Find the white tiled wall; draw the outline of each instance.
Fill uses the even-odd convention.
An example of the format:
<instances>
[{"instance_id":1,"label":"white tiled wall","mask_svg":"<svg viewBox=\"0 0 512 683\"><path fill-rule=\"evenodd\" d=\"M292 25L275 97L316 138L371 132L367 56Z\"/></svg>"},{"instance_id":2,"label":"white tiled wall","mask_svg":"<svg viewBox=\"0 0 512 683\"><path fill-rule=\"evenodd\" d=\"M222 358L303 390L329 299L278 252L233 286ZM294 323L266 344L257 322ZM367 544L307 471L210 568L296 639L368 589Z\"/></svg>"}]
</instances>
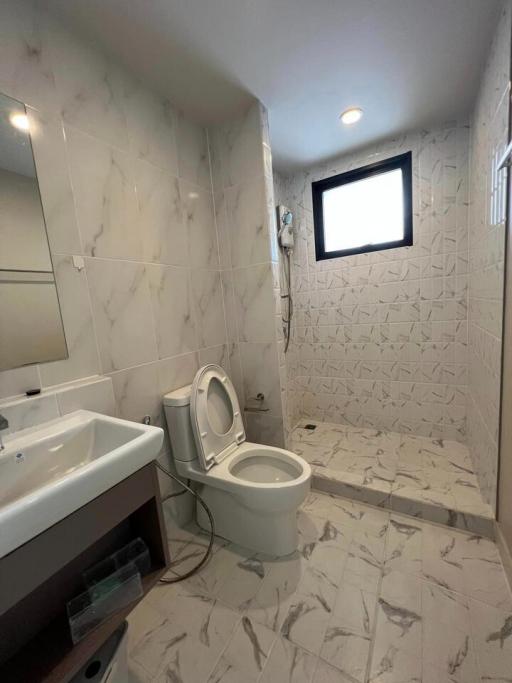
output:
<instances>
[{"instance_id":1,"label":"white tiled wall","mask_svg":"<svg viewBox=\"0 0 512 683\"><path fill-rule=\"evenodd\" d=\"M496 502L501 356L504 256L507 173L497 171L497 163L507 144L510 90L510 53L511 5L505 1L483 75L472 122L470 184L469 258L469 300L468 391L468 442L484 498L494 507Z\"/></svg>"},{"instance_id":2,"label":"white tiled wall","mask_svg":"<svg viewBox=\"0 0 512 683\"><path fill-rule=\"evenodd\" d=\"M284 369L280 328L275 324L276 306L280 299L275 274L277 256L271 162L266 111L260 103L255 103L243 116L209 131L215 204L221 256L222 282L225 305L231 374L239 396L246 407L245 418L248 440L281 446L284 442L283 427L283 406L284 394L281 390L281 373ZM261 393L265 398L262 404L254 398Z\"/></svg>"},{"instance_id":3,"label":"white tiled wall","mask_svg":"<svg viewBox=\"0 0 512 683\"><path fill-rule=\"evenodd\" d=\"M70 356L65 360L0 373L0 399L22 394L30 388L44 389L94 375L108 375L112 380L118 416L137 421L150 413L153 423L165 426L161 398L164 393L192 381L198 366L210 362L219 363L232 373L243 405L259 392L265 393L270 411L261 415L246 413L248 435L255 441L283 443L275 313L271 228L273 201L268 192L272 185L266 111L257 103L238 119L209 132L187 119L167 100L147 89L87 39L75 34L38 9L42 3L8 0L0 4L0 92L20 99L30 107L34 151ZM83 266L73 264L73 256L83 257Z\"/></svg>"},{"instance_id":4,"label":"white tiled wall","mask_svg":"<svg viewBox=\"0 0 512 683\"><path fill-rule=\"evenodd\" d=\"M291 424L299 416L461 440L465 439L467 370L468 156L469 126L450 122L443 127L404 135L290 176L277 176L276 187L277 198L294 210L297 228L292 277L295 313L292 344L287 355L288 420ZM413 153L413 246L317 262L315 255L310 182L408 151Z\"/></svg>"},{"instance_id":5,"label":"white tiled wall","mask_svg":"<svg viewBox=\"0 0 512 683\"><path fill-rule=\"evenodd\" d=\"M96 411L106 415L115 415L116 409L111 377L94 377L49 388L40 394L29 398L23 397L17 397L0 401L0 412L9 421L9 426L5 433L11 435L20 430L32 427L80 409Z\"/></svg>"},{"instance_id":6,"label":"white tiled wall","mask_svg":"<svg viewBox=\"0 0 512 683\"><path fill-rule=\"evenodd\" d=\"M229 364L218 245L211 180L207 132L183 116L165 99L150 91L87 40L72 33L27 1L7 0L0 4L0 92L18 98L31 106L33 144L69 352L69 359L0 373L0 399L37 387L46 388L98 374L108 374L112 379L118 416L139 421L148 413L156 424L164 425L160 399L165 392L191 381L200 363L214 360ZM73 266L73 255L83 256L83 268Z\"/></svg>"}]
</instances>

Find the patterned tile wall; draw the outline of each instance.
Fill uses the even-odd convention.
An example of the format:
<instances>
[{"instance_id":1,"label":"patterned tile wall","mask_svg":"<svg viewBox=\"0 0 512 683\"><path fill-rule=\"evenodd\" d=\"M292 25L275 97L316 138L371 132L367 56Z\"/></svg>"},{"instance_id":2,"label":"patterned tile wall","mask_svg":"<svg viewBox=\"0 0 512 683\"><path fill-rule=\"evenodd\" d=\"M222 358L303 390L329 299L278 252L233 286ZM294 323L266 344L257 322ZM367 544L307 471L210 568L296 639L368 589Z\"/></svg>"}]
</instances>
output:
<instances>
[{"instance_id":1,"label":"patterned tile wall","mask_svg":"<svg viewBox=\"0 0 512 683\"><path fill-rule=\"evenodd\" d=\"M467 347L468 171L469 126L463 123L449 123L442 127L403 135L316 167L288 176L276 174L276 196L296 213L297 237L293 260L293 289L295 308L292 345L287 355L288 399L287 419L291 422L300 415L320 420L369 426L434 437L464 440L466 430ZM413 153L414 246L317 262L315 256L310 182L408 151Z\"/></svg>"},{"instance_id":2,"label":"patterned tile wall","mask_svg":"<svg viewBox=\"0 0 512 683\"><path fill-rule=\"evenodd\" d=\"M506 212L506 172L497 172L497 163L507 143L510 89L510 56L511 4L505 2L482 78L472 123L470 179L469 265L468 392L468 442L483 495L488 503L495 507L498 458L498 444L501 356L505 228Z\"/></svg>"}]
</instances>

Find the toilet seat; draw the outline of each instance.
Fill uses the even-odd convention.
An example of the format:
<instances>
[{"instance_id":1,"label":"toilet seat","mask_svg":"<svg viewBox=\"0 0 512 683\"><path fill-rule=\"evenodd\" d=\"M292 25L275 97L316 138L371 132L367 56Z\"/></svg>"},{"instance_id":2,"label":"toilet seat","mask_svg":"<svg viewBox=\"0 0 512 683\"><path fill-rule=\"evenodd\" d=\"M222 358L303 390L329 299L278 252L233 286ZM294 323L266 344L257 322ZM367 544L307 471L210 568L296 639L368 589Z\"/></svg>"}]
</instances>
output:
<instances>
[{"instance_id":1,"label":"toilet seat","mask_svg":"<svg viewBox=\"0 0 512 683\"><path fill-rule=\"evenodd\" d=\"M228 376L220 366L210 364L201 368L196 374L191 388L190 411L193 432L196 443L200 464L204 470L208 470L216 464L221 462L237 448L240 444L244 442L246 437L236 392Z\"/></svg>"}]
</instances>

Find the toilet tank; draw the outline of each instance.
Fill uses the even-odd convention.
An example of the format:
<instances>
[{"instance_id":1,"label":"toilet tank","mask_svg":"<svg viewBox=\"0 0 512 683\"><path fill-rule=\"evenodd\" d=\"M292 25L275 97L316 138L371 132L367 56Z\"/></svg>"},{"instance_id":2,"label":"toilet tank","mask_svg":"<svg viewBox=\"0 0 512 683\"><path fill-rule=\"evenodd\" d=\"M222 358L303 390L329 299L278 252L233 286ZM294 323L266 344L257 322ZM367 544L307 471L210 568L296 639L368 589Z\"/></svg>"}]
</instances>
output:
<instances>
[{"instance_id":1,"label":"toilet tank","mask_svg":"<svg viewBox=\"0 0 512 683\"><path fill-rule=\"evenodd\" d=\"M165 395L163 399L165 413L172 449L174 460L184 462L189 462L195 460L197 456L195 441L192 429L190 414L190 407L191 385L186 385Z\"/></svg>"}]
</instances>

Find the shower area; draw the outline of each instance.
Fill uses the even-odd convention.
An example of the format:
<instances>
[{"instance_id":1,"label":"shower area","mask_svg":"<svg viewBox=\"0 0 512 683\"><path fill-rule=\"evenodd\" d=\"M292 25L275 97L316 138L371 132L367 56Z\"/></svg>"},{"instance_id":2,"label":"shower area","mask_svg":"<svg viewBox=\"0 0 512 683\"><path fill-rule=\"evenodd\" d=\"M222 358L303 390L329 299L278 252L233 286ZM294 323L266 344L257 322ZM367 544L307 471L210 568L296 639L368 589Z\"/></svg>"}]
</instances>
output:
<instances>
[{"instance_id":1,"label":"shower area","mask_svg":"<svg viewBox=\"0 0 512 683\"><path fill-rule=\"evenodd\" d=\"M274 168L274 191L278 212L278 231L283 229L282 217L289 211L293 217L293 249L281 247L281 292L284 338L290 326L290 339L285 358L285 414L287 446L312 464L315 488L483 534L492 535L497 486L504 258L507 172L497 167L508 142L510 37L510 14L506 8L495 34L474 107L467 121L454 121L403 134L310 168L290 169ZM413 246L317 260L311 183L408 152L412 155Z\"/></svg>"}]
</instances>

